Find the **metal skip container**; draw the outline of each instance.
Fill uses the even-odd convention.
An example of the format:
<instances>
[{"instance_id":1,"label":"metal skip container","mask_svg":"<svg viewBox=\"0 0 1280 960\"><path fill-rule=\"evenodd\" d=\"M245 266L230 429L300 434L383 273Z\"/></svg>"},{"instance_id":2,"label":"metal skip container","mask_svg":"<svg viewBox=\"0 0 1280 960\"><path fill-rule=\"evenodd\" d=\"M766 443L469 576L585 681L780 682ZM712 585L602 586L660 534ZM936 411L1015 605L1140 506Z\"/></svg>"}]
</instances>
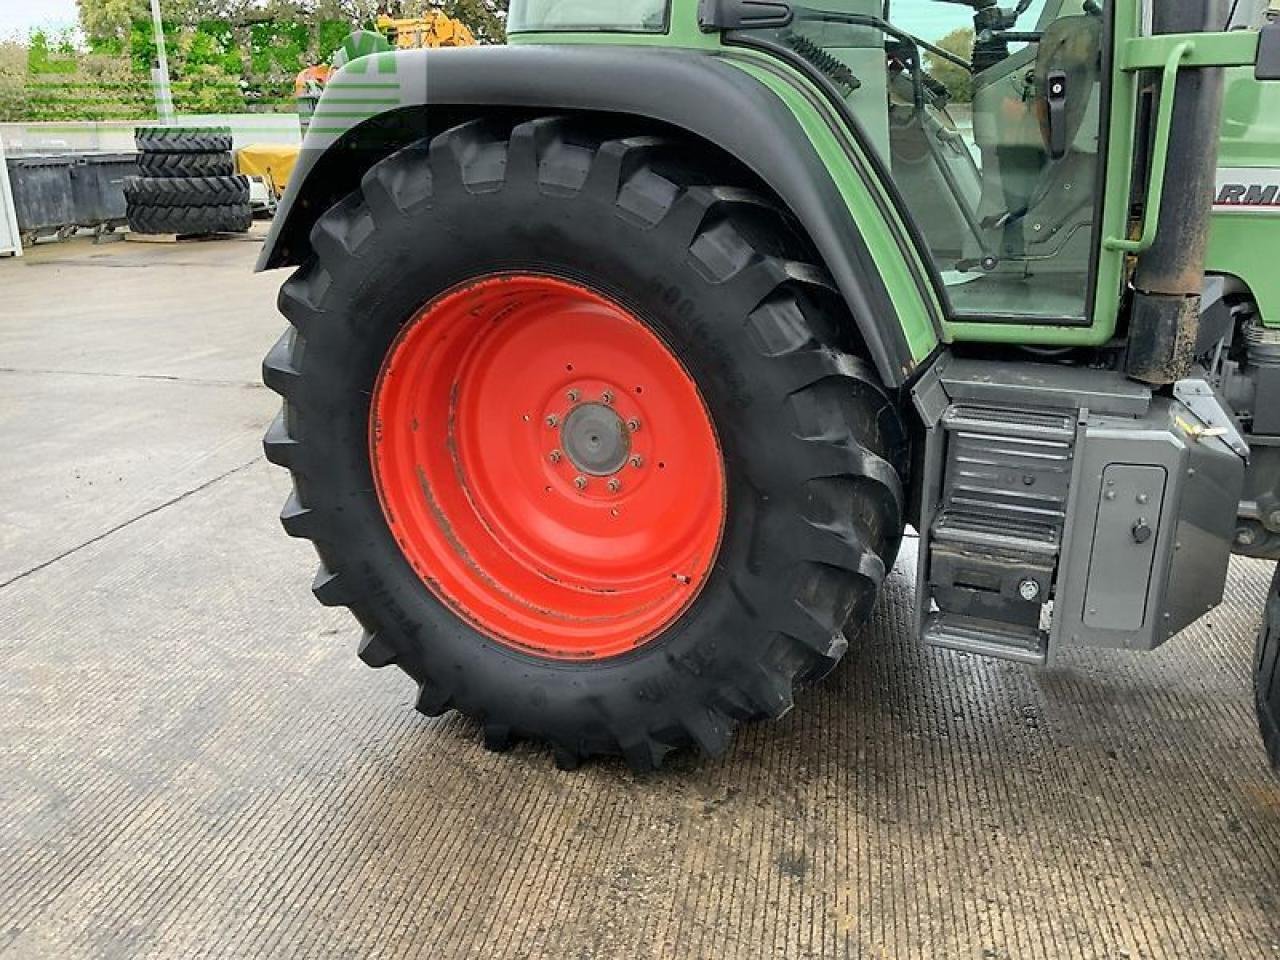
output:
<instances>
[{"instance_id":1,"label":"metal skip container","mask_svg":"<svg viewBox=\"0 0 1280 960\"><path fill-rule=\"evenodd\" d=\"M104 232L126 223L126 207L123 186L124 178L137 174L136 153L110 153L106 154L76 154L11 158L7 160L19 233L28 242L42 236L57 234L65 235L79 228L92 228Z\"/></svg>"}]
</instances>

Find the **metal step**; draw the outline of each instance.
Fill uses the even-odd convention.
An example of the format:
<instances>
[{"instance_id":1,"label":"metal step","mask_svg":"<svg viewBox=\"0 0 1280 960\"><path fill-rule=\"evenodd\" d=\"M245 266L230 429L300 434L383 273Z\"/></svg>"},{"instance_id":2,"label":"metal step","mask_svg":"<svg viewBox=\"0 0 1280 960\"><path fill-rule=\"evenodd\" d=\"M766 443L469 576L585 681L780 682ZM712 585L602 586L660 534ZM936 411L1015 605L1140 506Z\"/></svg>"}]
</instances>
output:
<instances>
[{"instance_id":1,"label":"metal step","mask_svg":"<svg viewBox=\"0 0 1280 960\"><path fill-rule=\"evenodd\" d=\"M994 548L1003 551L1052 557L1057 555L1060 544L1059 527L1050 524L1027 522L1020 523L999 517L945 509L939 515L932 528L932 540L959 544L982 549Z\"/></svg>"},{"instance_id":2,"label":"metal step","mask_svg":"<svg viewBox=\"0 0 1280 960\"><path fill-rule=\"evenodd\" d=\"M975 432L985 435L1043 440L1072 441L1075 435L1075 415L1067 411L1015 409L972 403L955 403L948 408L942 418L942 425L950 432Z\"/></svg>"},{"instance_id":3,"label":"metal step","mask_svg":"<svg viewBox=\"0 0 1280 960\"><path fill-rule=\"evenodd\" d=\"M1047 660L1048 636L1037 628L1019 626L1003 622L964 616L951 613L935 612L929 615L923 634L925 642L932 646L1043 667Z\"/></svg>"}]
</instances>

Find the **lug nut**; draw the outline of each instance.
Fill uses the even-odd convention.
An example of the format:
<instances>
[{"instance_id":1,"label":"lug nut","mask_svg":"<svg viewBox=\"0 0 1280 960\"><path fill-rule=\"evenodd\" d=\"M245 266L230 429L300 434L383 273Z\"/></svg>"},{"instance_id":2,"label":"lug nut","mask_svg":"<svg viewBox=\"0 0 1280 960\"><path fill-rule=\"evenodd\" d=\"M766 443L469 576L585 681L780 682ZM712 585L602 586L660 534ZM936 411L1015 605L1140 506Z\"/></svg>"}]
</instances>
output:
<instances>
[{"instance_id":1,"label":"lug nut","mask_svg":"<svg viewBox=\"0 0 1280 960\"><path fill-rule=\"evenodd\" d=\"M579 399L580 393L576 390L570 390L567 394L567 398L570 403L576 403Z\"/></svg>"},{"instance_id":2,"label":"lug nut","mask_svg":"<svg viewBox=\"0 0 1280 960\"><path fill-rule=\"evenodd\" d=\"M608 488L611 493L617 493L621 490L622 484L617 478L613 478L608 481Z\"/></svg>"},{"instance_id":3,"label":"lug nut","mask_svg":"<svg viewBox=\"0 0 1280 960\"><path fill-rule=\"evenodd\" d=\"M638 469L643 466L643 459L638 455L631 457L629 462L633 468Z\"/></svg>"},{"instance_id":4,"label":"lug nut","mask_svg":"<svg viewBox=\"0 0 1280 960\"><path fill-rule=\"evenodd\" d=\"M554 464L558 464L562 459L562 453L558 450L552 450L548 456L549 461Z\"/></svg>"},{"instance_id":5,"label":"lug nut","mask_svg":"<svg viewBox=\"0 0 1280 960\"><path fill-rule=\"evenodd\" d=\"M559 421L558 417L554 414L552 414L547 416L546 421L546 425L553 428L558 425Z\"/></svg>"},{"instance_id":6,"label":"lug nut","mask_svg":"<svg viewBox=\"0 0 1280 960\"><path fill-rule=\"evenodd\" d=\"M630 432L638 432L641 428L641 422L637 419L633 418L627 421L627 427Z\"/></svg>"},{"instance_id":7,"label":"lug nut","mask_svg":"<svg viewBox=\"0 0 1280 960\"><path fill-rule=\"evenodd\" d=\"M606 390L602 395L601 400L606 405L611 405L614 401L614 396L612 392Z\"/></svg>"},{"instance_id":8,"label":"lug nut","mask_svg":"<svg viewBox=\"0 0 1280 960\"><path fill-rule=\"evenodd\" d=\"M588 484L587 477L580 475L576 477L574 482L575 486L578 490L585 490Z\"/></svg>"}]
</instances>

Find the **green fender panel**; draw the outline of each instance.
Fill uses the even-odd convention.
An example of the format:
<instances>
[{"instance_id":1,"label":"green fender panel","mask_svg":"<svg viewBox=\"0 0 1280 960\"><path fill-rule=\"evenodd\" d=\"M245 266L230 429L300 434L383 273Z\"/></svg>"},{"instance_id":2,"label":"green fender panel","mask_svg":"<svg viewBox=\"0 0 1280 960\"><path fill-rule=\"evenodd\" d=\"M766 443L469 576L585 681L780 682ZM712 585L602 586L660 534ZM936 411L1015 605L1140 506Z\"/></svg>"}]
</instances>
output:
<instances>
[{"instance_id":1,"label":"green fender panel","mask_svg":"<svg viewBox=\"0 0 1280 960\"><path fill-rule=\"evenodd\" d=\"M906 267L919 253L874 200L875 185L854 178L851 162L820 112L776 75L758 76L718 54L637 47L567 45L492 47L379 54L352 62L335 77L319 104L295 172L260 261L260 270L299 264L310 255L310 229L322 213L357 187L365 170L383 156L438 129L441 121L465 117L485 108L597 111L634 115L670 125L712 143L743 162L770 187L804 225L845 298L880 375L889 387L904 384L939 345L941 325L930 291L923 290Z\"/></svg>"}]
</instances>

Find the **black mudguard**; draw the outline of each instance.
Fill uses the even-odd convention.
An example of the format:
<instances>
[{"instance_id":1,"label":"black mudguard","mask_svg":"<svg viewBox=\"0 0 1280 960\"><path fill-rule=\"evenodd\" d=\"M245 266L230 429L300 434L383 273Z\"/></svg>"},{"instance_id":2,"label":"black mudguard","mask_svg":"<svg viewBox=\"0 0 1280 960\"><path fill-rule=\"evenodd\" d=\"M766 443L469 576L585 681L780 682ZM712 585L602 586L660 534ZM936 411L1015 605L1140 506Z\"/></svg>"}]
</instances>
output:
<instances>
[{"instance_id":1,"label":"black mudguard","mask_svg":"<svg viewBox=\"0 0 1280 960\"><path fill-rule=\"evenodd\" d=\"M824 165L797 118L771 90L718 54L598 45L564 45L413 51L358 59L335 77L321 102L259 265L262 270L304 263L311 253L309 234L319 216L355 189L370 166L395 150L485 110L532 111L588 111L641 117L688 132L744 163L787 205L808 233L847 302L870 355L886 386L903 385L917 368L891 296L828 168ZM903 257L919 258L908 236L902 236Z\"/></svg>"}]
</instances>

